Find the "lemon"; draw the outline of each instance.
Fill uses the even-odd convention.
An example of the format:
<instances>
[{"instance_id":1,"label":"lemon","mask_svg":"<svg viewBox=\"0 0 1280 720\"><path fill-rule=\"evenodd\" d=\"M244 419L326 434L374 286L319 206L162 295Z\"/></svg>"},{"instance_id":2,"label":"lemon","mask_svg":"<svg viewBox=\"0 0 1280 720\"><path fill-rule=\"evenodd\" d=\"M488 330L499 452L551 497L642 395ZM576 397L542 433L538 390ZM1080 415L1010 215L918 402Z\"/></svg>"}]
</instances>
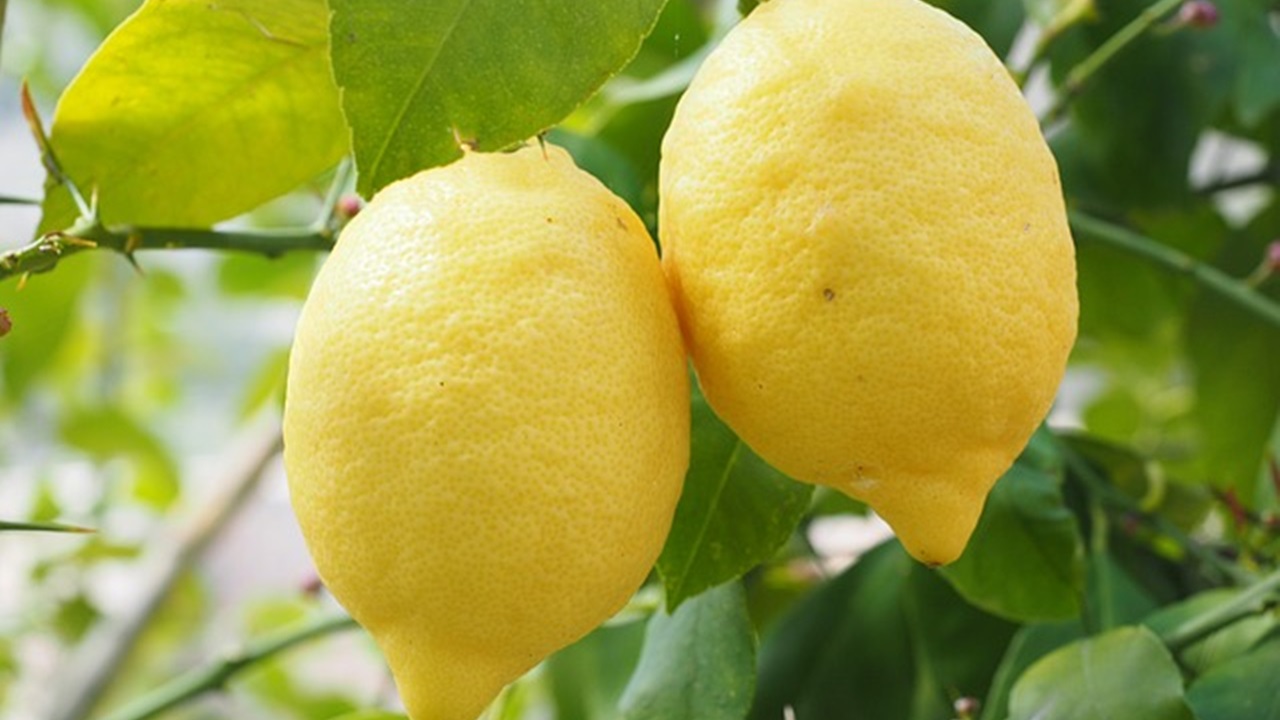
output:
<instances>
[{"instance_id":1,"label":"lemon","mask_svg":"<svg viewBox=\"0 0 1280 720\"><path fill-rule=\"evenodd\" d=\"M645 578L665 540L688 461L689 393L684 347L653 242L636 214L556 147L530 147L511 154L476 154L388 186L348 225L314 283L299 321L290 364L284 422L285 460L292 503L317 568L332 593L373 636L385 654L409 713L416 720L469 720L478 715L503 687L549 654L579 638L621 608Z\"/></svg>"},{"instance_id":2,"label":"lemon","mask_svg":"<svg viewBox=\"0 0 1280 720\"><path fill-rule=\"evenodd\" d=\"M1010 465L1050 407L1075 336L1077 313L1074 258L1056 165L1027 106L1001 63L978 35L942 11L915 0L770 0L739 24L705 62L681 100L663 144L660 171L660 224L664 265L701 385L711 406L762 458L797 479L831 486L867 502L885 518L914 557L930 564L946 564L962 553L993 483Z\"/></svg>"}]
</instances>

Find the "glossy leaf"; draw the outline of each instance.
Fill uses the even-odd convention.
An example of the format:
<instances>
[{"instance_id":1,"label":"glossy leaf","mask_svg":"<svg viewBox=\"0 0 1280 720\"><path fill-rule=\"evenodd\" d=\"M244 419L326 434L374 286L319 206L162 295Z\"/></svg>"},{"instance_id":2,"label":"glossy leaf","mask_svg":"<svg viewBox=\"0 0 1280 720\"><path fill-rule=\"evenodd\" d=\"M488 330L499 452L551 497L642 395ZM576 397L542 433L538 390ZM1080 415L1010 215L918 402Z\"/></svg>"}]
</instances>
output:
<instances>
[{"instance_id":1,"label":"glossy leaf","mask_svg":"<svg viewBox=\"0 0 1280 720\"><path fill-rule=\"evenodd\" d=\"M742 586L737 583L728 583L694 598L671 613L659 612L649 620L639 664L620 701L622 717L628 720L740 720L751 706L755 677L755 641Z\"/></svg>"},{"instance_id":2,"label":"glossy leaf","mask_svg":"<svg viewBox=\"0 0 1280 720\"><path fill-rule=\"evenodd\" d=\"M1151 631L1142 627L1124 627L1060 648L1036 663L1024 673L1012 690L1009 720L1108 720L1112 718L1142 718L1146 720L1195 720L1184 699L1181 673L1169 652Z\"/></svg>"},{"instance_id":3,"label":"glossy leaf","mask_svg":"<svg viewBox=\"0 0 1280 720\"><path fill-rule=\"evenodd\" d=\"M693 400L691 457L690 465L671 531L656 567L666 588L669 609L705 590L736 577L769 558L787 541L808 506L813 486L797 483L768 465L716 417L699 392Z\"/></svg>"},{"instance_id":4,"label":"glossy leaf","mask_svg":"<svg viewBox=\"0 0 1280 720\"><path fill-rule=\"evenodd\" d=\"M799 718L883 719L924 720L948 716L954 696L983 696L1016 627L968 605L934 572L911 560L894 540L864 555L854 566L798 602L772 626L762 642L757 696L750 717L754 720L778 720L789 705Z\"/></svg>"},{"instance_id":5,"label":"glossy leaf","mask_svg":"<svg viewBox=\"0 0 1280 720\"><path fill-rule=\"evenodd\" d=\"M203 226L241 213L290 190L335 163L347 149L347 137L327 59L327 9L324 0L224 0L215 4L198 0L149 0L105 41L60 98L51 129L51 142L65 171L87 195L96 190L103 219L108 223Z\"/></svg>"},{"instance_id":6,"label":"glossy leaf","mask_svg":"<svg viewBox=\"0 0 1280 720\"><path fill-rule=\"evenodd\" d=\"M640 621L602 626L575 643L549 657L542 666L543 676L553 703L557 720L593 720L618 717L619 701L639 658L645 635L645 624Z\"/></svg>"},{"instance_id":7,"label":"glossy leaf","mask_svg":"<svg viewBox=\"0 0 1280 720\"><path fill-rule=\"evenodd\" d=\"M1061 467L1051 471L1035 469L1028 462L1018 461L995 485L973 536L964 554L953 564L942 569L942 573L969 602L1000 616L1024 622L1066 619L1078 615L1084 588L1084 571L1082 545L1075 519L1064 503L1060 486L1062 474Z\"/></svg>"},{"instance_id":8,"label":"glossy leaf","mask_svg":"<svg viewBox=\"0 0 1280 720\"><path fill-rule=\"evenodd\" d=\"M1254 651L1212 668L1193 682L1188 691L1187 698L1199 720L1280 720L1280 688L1276 684L1277 670L1280 666L1280 641L1272 640Z\"/></svg>"},{"instance_id":9,"label":"glossy leaf","mask_svg":"<svg viewBox=\"0 0 1280 720\"><path fill-rule=\"evenodd\" d=\"M430 3L413 0L331 0L332 63L352 135L361 192L367 195L393 181L429 167L445 164L460 156L462 143L484 150L498 150L537 135L565 117L633 57L661 11L665 0L640 0L630 3L565 3L552 0L448 0Z\"/></svg>"}]
</instances>

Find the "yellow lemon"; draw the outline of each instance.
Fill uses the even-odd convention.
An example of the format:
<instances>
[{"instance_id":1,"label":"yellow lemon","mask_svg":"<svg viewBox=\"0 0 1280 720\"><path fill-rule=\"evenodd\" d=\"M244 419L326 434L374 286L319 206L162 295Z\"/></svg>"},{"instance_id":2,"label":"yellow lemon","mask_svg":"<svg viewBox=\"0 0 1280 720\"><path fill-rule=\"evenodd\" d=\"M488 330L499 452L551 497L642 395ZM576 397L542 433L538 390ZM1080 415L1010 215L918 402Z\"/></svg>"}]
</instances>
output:
<instances>
[{"instance_id":1,"label":"yellow lemon","mask_svg":"<svg viewBox=\"0 0 1280 720\"><path fill-rule=\"evenodd\" d=\"M954 18L918 0L775 0L762 4L730 33L704 64L679 104L661 151L660 185L663 261L700 382L711 406L766 460L797 479L832 486L869 503L891 524L912 555L929 564L949 563L963 551L992 484L1009 467L1051 405L1075 336L1077 313L1074 258L1056 165L1024 100L1001 63L980 37Z\"/></svg>"},{"instance_id":2,"label":"yellow lemon","mask_svg":"<svg viewBox=\"0 0 1280 720\"><path fill-rule=\"evenodd\" d=\"M291 359L284 421L286 470L295 511L320 574L337 599L371 632L387 658L413 720L469 720L480 714L501 688L556 650L579 638L621 608L645 578L666 538L688 461L689 399L684 349L653 242L634 212L556 147L528 147L511 154L470 154L448 167L427 171L387 187L348 225L316 280L299 321Z\"/></svg>"}]
</instances>

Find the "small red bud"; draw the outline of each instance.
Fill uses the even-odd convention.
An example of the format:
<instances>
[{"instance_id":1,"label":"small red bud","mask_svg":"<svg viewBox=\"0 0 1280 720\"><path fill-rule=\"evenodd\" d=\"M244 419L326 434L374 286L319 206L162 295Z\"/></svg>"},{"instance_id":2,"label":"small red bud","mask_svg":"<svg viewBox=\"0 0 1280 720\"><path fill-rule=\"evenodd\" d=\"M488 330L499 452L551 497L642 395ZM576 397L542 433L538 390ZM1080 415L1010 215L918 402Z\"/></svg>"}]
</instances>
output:
<instances>
[{"instance_id":1,"label":"small red bud","mask_svg":"<svg viewBox=\"0 0 1280 720\"><path fill-rule=\"evenodd\" d=\"M0 307L0 337L6 336L12 328L12 322L6 309Z\"/></svg>"},{"instance_id":2,"label":"small red bud","mask_svg":"<svg viewBox=\"0 0 1280 720\"><path fill-rule=\"evenodd\" d=\"M349 194L341 197L338 201L336 209L337 215L345 220L349 220L355 217L363 207L363 202L360 197L353 194Z\"/></svg>"},{"instance_id":3,"label":"small red bud","mask_svg":"<svg viewBox=\"0 0 1280 720\"><path fill-rule=\"evenodd\" d=\"M1266 253L1266 263L1272 272L1280 271L1280 238L1271 242L1268 247Z\"/></svg>"},{"instance_id":4,"label":"small red bud","mask_svg":"<svg viewBox=\"0 0 1280 720\"><path fill-rule=\"evenodd\" d=\"M962 697L955 700L953 704L953 708L959 720L970 720L976 716L981 707L981 703L975 697Z\"/></svg>"},{"instance_id":5,"label":"small red bud","mask_svg":"<svg viewBox=\"0 0 1280 720\"><path fill-rule=\"evenodd\" d=\"M302 594L306 597L313 598L319 596L324 589L324 583L318 575L312 575L304 580L301 584L300 589Z\"/></svg>"},{"instance_id":6,"label":"small red bud","mask_svg":"<svg viewBox=\"0 0 1280 720\"><path fill-rule=\"evenodd\" d=\"M1179 10L1178 18L1181 23L1191 27L1200 28L1208 28L1216 25L1220 17L1219 9L1211 2L1204 0L1189 0L1182 5Z\"/></svg>"}]
</instances>

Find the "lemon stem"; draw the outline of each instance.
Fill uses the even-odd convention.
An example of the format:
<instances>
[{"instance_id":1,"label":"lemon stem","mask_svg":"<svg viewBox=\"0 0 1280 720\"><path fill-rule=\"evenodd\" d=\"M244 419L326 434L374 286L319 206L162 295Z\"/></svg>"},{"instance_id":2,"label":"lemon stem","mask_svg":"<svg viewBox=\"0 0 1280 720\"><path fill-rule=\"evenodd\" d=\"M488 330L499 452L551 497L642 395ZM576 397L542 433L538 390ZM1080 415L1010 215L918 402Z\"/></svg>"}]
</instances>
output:
<instances>
[{"instance_id":1,"label":"lemon stem","mask_svg":"<svg viewBox=\"0 0 1280 720\"><path fill-rule=\"evenodd\" d=\"M236 674L264 660L296 646L327 635L356 627L355 621L346 615L321 617L267 636L247 645L243 651L229 655L207 666L196 669L173 680L107 716L102 720L144 720L155 717L205 693L221 689Z\"/></svg>"},{"instance_id":2,"label":"lemon stem","mask_svg":"<svg viewBox=\"0 0 1280 720\"><path fill-rule=\"evenodd\" d=\"M1060 119L1076 96L1083 90L1097 72L1122 51L1182 4L1183 0L1160 0L1151 5L1108 39L1087 57L1068 72L1054 103L1045 114L1042 124L1050 124Z\"/></svg>"},{"instance_id":3,"label":"lemon stem","mask_svg":"<svg viewBox=\"0 0 1280 720\"><path fill-rule=\"evenodd\" d=\"M85 527L51 522L17 522L0 520L0 531L21 531L88 534L95 533L93 529Z\"/></svg>"},{"instance_id":4,"label":"lemon stem","mask_svg":"<svg viewBox=\"0 0 1280 720\"><path fill-rule=\"evenodd\" d=\"M1073 209L1067 214L1078 241L1086 239L1099 242L1141 258L1175 274L1189 276L1205 289L1249 312L1275 329L1280 331L1280 305L1254 290L1246 281L1233 277L1180 251L1131 230Z\"/></svg>"}]
</instances>

